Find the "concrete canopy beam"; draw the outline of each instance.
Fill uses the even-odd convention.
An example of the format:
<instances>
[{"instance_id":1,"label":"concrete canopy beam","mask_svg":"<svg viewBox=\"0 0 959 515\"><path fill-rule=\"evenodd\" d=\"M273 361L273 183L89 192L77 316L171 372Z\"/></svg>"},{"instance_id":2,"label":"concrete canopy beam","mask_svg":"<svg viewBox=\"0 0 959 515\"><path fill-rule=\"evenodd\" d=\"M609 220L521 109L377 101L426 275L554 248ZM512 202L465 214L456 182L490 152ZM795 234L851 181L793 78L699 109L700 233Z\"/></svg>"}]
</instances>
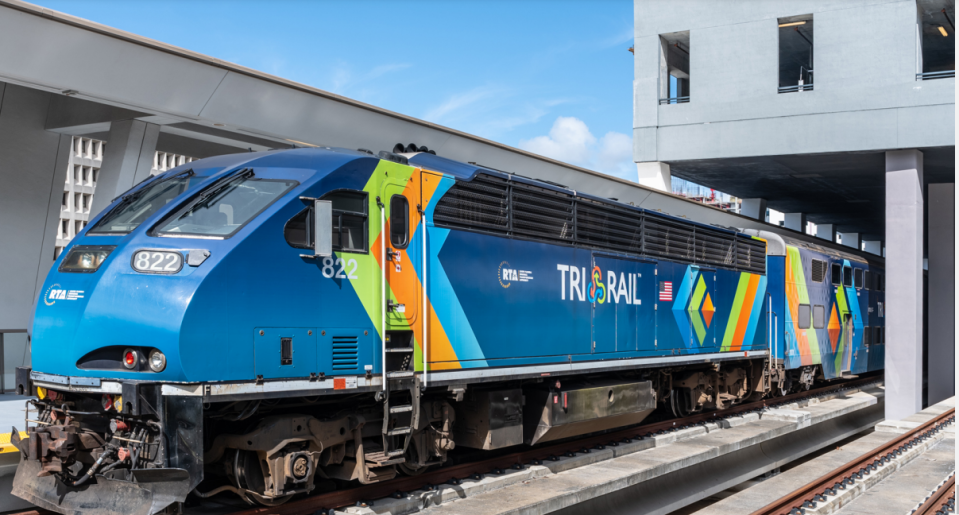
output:
<instances>
[{"instance_id":1,"label":"concrete canopy beam","mask_svg":"<svg viewBox=\"0 0 959 515\"><path fill-rule=\"evenodd\" d=\"M742 199L741 214L750 218L762 221L765 219L767 208L767 203L766 199L758 198Z\"/></svg>"},{"instance_id":2,"label":"concrete canopy beam","mask_svg":"<svg viewBox=\"0 0 959 515\"><path fill-rule=\"evenodd\" d=\"M784 218L784 227L800 232L805 233L807 225L806 213L785 213Z\"/></svg>"},{"instance_id":3,"label":"concrete canopy beam","mask_svg":"<svg viewBox=\"0 0 959 515\"><path fill-rule=\"evenodd\" d=\"M922 187L922 153L915 150L905 151L891 151L886 153L886 240L888 244L885 266L886 274L886 317L887 345L885 350L886 398L886 419L900 420L922 410L923 354L923 221L924 202Z\"/></svg>"},{"instance_id":4,"label":"concrete canopy beam","mask_svg":"<svg viewBox=\"0 0 959 515\"><path fill-rule=\"evenodd\" d=\"M878 256L883 256L884 246L884 240L867 240L863 241L864 245L864 251Z\"/></svg>"},{"instance_id":5,"label":"concrete canopy beam","mask_svg":"<svg viewBox=\"0 0 959 515\"><path fill-rule=\"evenodd\" d=\"M670 167L667 163L657 162L643 162L637 164L638 180L639 184L662 191L671 192L671 178Z\"/></svg>"},{"instance_id":6,"label":"concrete canopy beam","mask_svg":"<svg viewBox=\"0 0 959 515\"><path fill-rule=\"evenodd\" d=\"M111 203L114 198L149 176L160 130L160 126L137 120L127 120L112 123L97 186L97 193L94 197L90 213L91 219Z\"/></svg>"},{"instance_id":7,"label":"concrete canopy beam","mask_svg":"<svg viewBox=\"0 0 959 515\"><path fill-rule=\"evenodd\" d=\"M836 228L834 224L816 224L816 237L819 238L834 242L836 241Z\"/></svg>"},{"instance_id":8,"label":"concrete canopy beam","mask_svg":"<svg viewBox=\"0 0 959 515\"><path fill-rule=\"evenodd\" d=\"M853 248L857 249L857 250L861 249L861 237L860 233L848 232L840 233L842 237L842 245Z\"/></svg>"}]
</instances>

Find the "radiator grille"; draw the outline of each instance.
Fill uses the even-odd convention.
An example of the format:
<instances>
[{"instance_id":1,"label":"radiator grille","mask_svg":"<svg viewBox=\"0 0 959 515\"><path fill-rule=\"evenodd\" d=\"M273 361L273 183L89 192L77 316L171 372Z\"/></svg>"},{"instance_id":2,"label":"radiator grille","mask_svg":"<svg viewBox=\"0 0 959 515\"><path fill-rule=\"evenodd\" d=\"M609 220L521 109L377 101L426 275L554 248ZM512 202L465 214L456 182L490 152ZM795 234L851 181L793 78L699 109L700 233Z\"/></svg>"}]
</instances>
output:
<instances>
[{"instance_id":1,"label":"radiator grille","mask_svg":"<svg viewBox=\"0 0 959 515\"><path fill-rule=\"evenodd\" d=\"M332 336L332 370L354 370L359 366L358 357L358 338L355 336Z\"/></svg>"},{"instance_id":2,"label":"radiator grille","mask_svg":"<svg viewBox=\"0 0 959 515\"><path fill-rule=\"evenodd\" d=\"M681 262L723 267L765 275L765 242L747 236L710 228L627 206L579 196L510 179L480 174L469 181L457 181L438 202L433 219L437 226L465 229L515 238L641 255Z\"/></svg>"},{"instance_id":3,"label":"radiator grille","mask_svg":"<svg viewBox=\"0 0 959 515\"><path fill-rule=\"evenodd\" d=\"M823 260L813 259L811 265L812 281L821 283L825 281L827 267L827 263Z\"/></svg>"}]
</instances>

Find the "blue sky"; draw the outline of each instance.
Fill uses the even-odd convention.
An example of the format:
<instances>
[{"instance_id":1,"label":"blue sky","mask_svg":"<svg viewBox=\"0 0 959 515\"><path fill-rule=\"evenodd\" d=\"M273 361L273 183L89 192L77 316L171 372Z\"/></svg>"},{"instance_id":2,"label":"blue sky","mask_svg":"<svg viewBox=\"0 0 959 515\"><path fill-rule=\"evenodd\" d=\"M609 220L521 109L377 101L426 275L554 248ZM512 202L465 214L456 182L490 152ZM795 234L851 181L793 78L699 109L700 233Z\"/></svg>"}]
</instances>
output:
<instances>
[{"instance_id":1,"label":"blue sky","mask_svg":"<svg viewBox=\"0 0 959 515\"><path fill-rule=\"evenodd\" d=\"M39 0L40 5L390 109L579 165L635 180L635 168L631 160L632 84L632 1L626 0L567 2L486 0L453 2L295 1L139 1Z\"/></svg>"}]
</instances>

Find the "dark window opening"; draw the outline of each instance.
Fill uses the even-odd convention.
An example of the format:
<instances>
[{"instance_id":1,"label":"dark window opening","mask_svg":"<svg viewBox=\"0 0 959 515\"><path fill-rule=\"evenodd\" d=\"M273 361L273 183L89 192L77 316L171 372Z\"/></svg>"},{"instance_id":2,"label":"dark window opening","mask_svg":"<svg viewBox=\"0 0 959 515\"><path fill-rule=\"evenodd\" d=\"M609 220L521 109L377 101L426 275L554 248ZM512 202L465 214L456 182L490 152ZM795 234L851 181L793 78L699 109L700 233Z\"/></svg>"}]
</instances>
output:
<instances>
[{"instance_id":1,"label":"dark window opening","mask_svg":"<svg viewBox=\"0 0 959 515\"><path fill-rule=\"evenodd\" d=\"M390 202L390 240L393 247L397 249L401 249L406 248L409 242L409 204L407 198L402 195L392 195Z\"/></svg>"},{"instance_id":2,"label":"dark window opening","mask_svg":"<svg viewBox=\"0 0 959 515\"><path fill-rule=\"evenodd\" d=\"M867 346L872 344L873 332L872 327L866 325L863 329L863 337L862 342Z\"/></svg>"},{"instance_id":3,"label":"dark window opening","mask_svg":"<svg viewBox=\"0 0 959 515\"><path fill-rule=\"evenodd\" d=\"M364 253L368 252L367 233L367 218L368 207L367 196L365 192L349 190L337 190L323 196L321 200L329 200L332 204L332 221L333 225L332 246L333 250L340 250L348 252Z\"/></svg>"},{"instance_id":4,"label":"dark window opening","mask_svg":"<svg viewBox=\"0 0 959 515\"><path fill-rule=\"evenodd\" d=\"M863 273L863 269L859 268L855 268L854 277L855 289L859 289L863 288L864 278Z\"/></svg>"},{"instance_id":5,"label":"dark window opening","mask_svg":"<svg viewBox=\"0 0 959 515\"><path fill-rule=\"evenodd\" d=\"M842 282L842 265L834 262L831 266L831 283L834 285L840 285Z\"/></svg>"},{"instance_id":6,"label":"dark window opening","mask_svg":"<svg viewBox=\"0 0 959 515\"><path fill-rule=\"evenodd\" d=\"M288 220L284 227L284 236L288 244L295 248L312 249L314 244L312 232L313 224L313 208L308 206Z\"/></svg>"},{"instance_id":7,"label":"dark window opening","mask_svg":"<svg viewBox=\"0 0 959 515\"><path fill-rule=\"evenodd\" d=\"M815 305L813 308L813 325L815 329L821 329L825 328L825 307L821 305Z\"/></svg>"},{"instance_id":8,"label":"dark window opening","mask_svg":"<svg viewBox=\"0 0 959 515\"><path fill-rule=\"evenodd\" d=\"M925 80L955 77L955 5L953 0L918 0L916 31L918 50L917 80Z\"/></svg>"},{"instance_id":9,"label":"dark window opening","mask_svg":"<svg viewBox=\"0 0 959 515\"><path fill-rule=\"evenodd\" d=\"M779 29L779 93L813 91L813 14L807 14L778 19Z\"/></svg>"},{"instance_id":10,"label":"dark window opening","mask_svg":"<svg viewBox=\"0 0 959 515\"><path fill-rule=\"evenodd\" d=\"M886 287L884 275L882 274L877 273L876 275L877 283L877 290L880 291L885 291L885 285Z\"/></svg>"},{"instance_id":11,"label":"dark window opening","mask_svg":"<svg viewBox=\"0 0 959 515\"><path fill-rule=\"evenodd\" d=\"M820 283L824 282L826 274L827 267L827 263L823 260L813 259L811 264L812 280Z\"/></svg>"},{"instance_id":12,"label":"dark window opening","mask_svg":"<svg viewBox=\"0 0 959 515\"><path fill-rule=\"evenodd\" d=\"M690 102L690 35L689 31L684 31L660 35L661 54L660 59L660 104L673 104Z\"/></svg>"},{"instance_id":13,"label":"dark window opening","mask_svg":"<svg viewBox=\"0 0 959 515\"><path fill-rule=\"evenodd\" d=\"M843 269L842 283L844 287L851 287L853 282L852 271L851 267L844 266Z\"/></svg>"},{"instance_id":14,"label":"dark window opening","mask_svg":"<svg viewBox=\"0 0 959 515\"><path fill-rule=\"evenodd\" d=\"M799 304L798 313L798 327L801 329L810 329L810 304Z\"/></svg>"},{"instance_id":15,"label":"dark window opening","mask_svg":"<svg viewBox=\"0 0 959 515\"><path fill-rule=\"evenodd\" d=\"M866 270L865 272L864 287L867 291L876 289L875 286L875 275L871 270Z\"/></svg>"}]
</instances>

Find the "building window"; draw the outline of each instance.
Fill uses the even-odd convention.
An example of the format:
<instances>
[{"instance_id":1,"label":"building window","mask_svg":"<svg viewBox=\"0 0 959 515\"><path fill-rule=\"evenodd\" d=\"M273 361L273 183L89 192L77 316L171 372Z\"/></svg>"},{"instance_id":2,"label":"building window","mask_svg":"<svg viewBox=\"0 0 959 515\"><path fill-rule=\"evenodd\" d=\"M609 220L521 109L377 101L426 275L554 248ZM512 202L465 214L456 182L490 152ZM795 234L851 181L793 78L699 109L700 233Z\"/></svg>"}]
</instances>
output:
<instances>
[{"instance_id":1,"label":"building window","mask_svg":"<svg viewBox=\"0 0 959 515\"><path fill-rule=\"evenodd\" d=\"M92 180L94 186L97 182L100 169L98 168L93 168L92 171Z\"/></svg>"},{"instance_id":2,"label":"building window","mask_svg":"<svg viewBox=\"0 0 959 515\"><path fill-rule=\"evenodd\" d=\"M75 235L80 233L83 227L83 225L82 221L75 221L74 223L75 227L74 234Z\"/></svg>"},{"instance_id":3,"label":"building window","mask_svg":"<svg viewBox=\"0 0 959 515\"><path fill-rule=\"evenodd\" d=\"M798 327L801 329L810 329L810 304L799 304L798 311Z\"/></svg>"},{"instance_id":4,"label":"building window","mask_svg":"<svg viewBox=\"0 0 959 515\"><path fill-rule=\"evenodd\" d=\"M833 263L831 266L831 283L834 285L840 285L842 282L842 268L841 264L837 263Z\"/></svg>"},{"instance_id":5,"label":"building window","mask_svg":"<svg viewBox=\"0 0 959 515\"><path fill-rule=\"evenodd\" d=\"M75 165L77 166L74 166L74 170L73 179L74 183L79 184L81 183L82 175L82 169L83 167L79 165Z\"/></svg>"},{"instance_id":6,"label":"building window","mask_svg":"<svg viewBox=\"0 0 959 515\"><path fill-rule=\"evenodd\" d=\"M779 33L779 93L786 93L808 91L813 90L813 18L811 14L782 18L778 19Z\"/></svg>"},{"instance_id":7,"label":"building window","mask_svg":"<svg viewBox=\"0 0 959 515\"><path fill-rule=\"evenodd\" d=\"M916 30L917 36L917 80L926 80L955 77L955 6L953 0L923 0L918 3Z\"/></svg>"},{"instance_id":8,"label":"building window","mask_svg":"<svg viewBox=\"0 0 959 515\"><path fill-rule=\"evenodd\" d=\"M75 212L82 212L82 194L80 193L75 193L74 196L74 204L73 208Z\"/></svg>"},{"instance_id":9,"label":"building window","mask_svg":"<svg viewBox=\"0 0 959 515\"><path fill-rule=\"evenodd\" d=\"M814 305L813 310L813 325L815 329L823 329L825 326L825 307L821 305Z\"/></svg>"},{"instance_id":10,"label":"building window","mask_svg":"<svg viewBox=\"0 0 959 515\"><path fill-rule=\"evenodd\" d=\"M59 234L60 239L69 239L68 229L68 225L69 221L67 220L61 219L60 224L60 236Z\"/></svg>"},{"instance_id":11,"label":"building window","mask_svg":"<svg viewBox=\"0 0 959 515\"><path fill-rule=\"evenodd\" d=\"M64 192L62 198L62 208L67 210L68 206L68 200L69 196L67 192Z\"/></svg>"},{"instance_id":12,"label":"building window","mask_svg":"<svg viewBox=\"0 0 959 515\"><path fill-rule=\"evenodd\" d=\"M660 57L660 104L673 104L690 102L690 35L689 31L678 32L660 35L661 52Z\"/></svg>"}]
</instances>

